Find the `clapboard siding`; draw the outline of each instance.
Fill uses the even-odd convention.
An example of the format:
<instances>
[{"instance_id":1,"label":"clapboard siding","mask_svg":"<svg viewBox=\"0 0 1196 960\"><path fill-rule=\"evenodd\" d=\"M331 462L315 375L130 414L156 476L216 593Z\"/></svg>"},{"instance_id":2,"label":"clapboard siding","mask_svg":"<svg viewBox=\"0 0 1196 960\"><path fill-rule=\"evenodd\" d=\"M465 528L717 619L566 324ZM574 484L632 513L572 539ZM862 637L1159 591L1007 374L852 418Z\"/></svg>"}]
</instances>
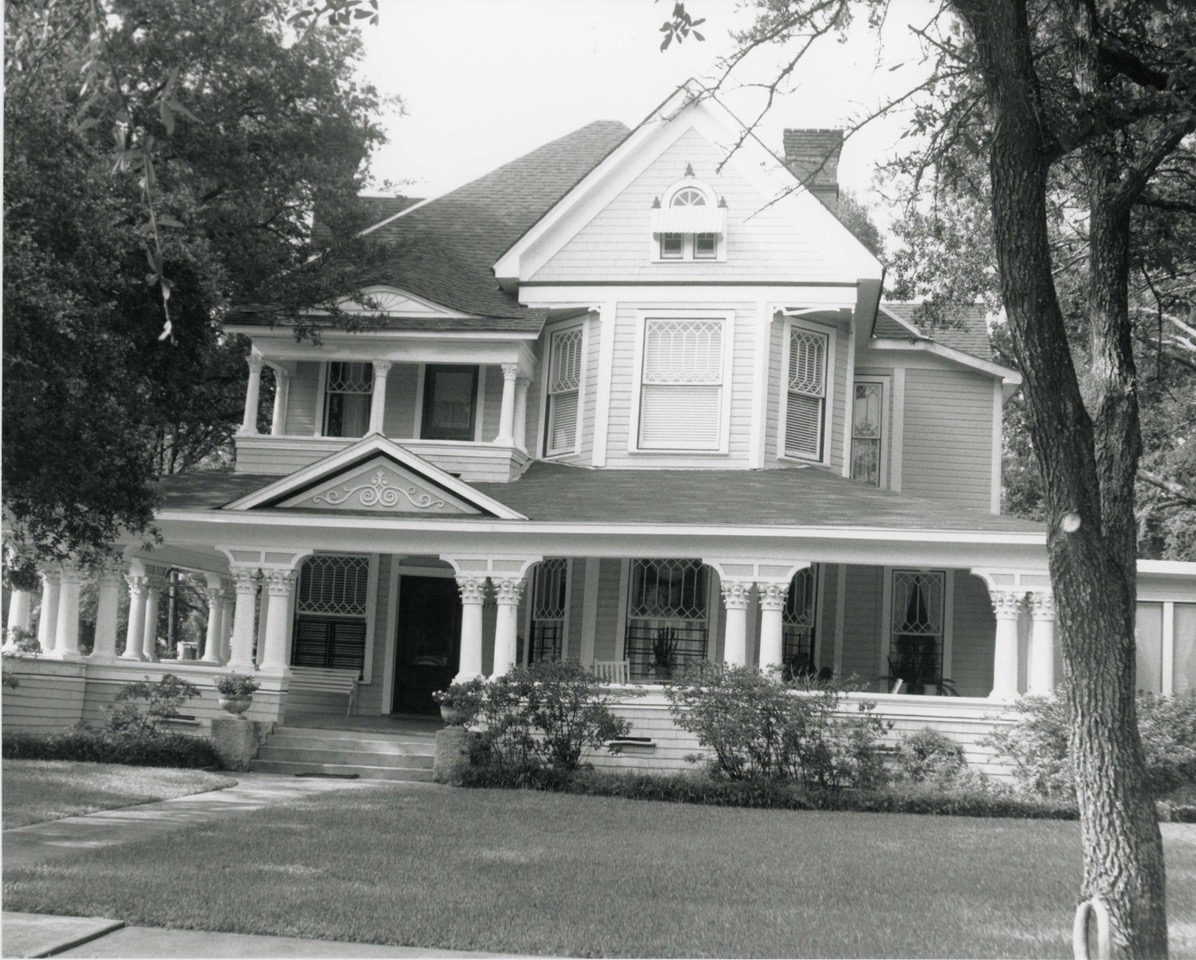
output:
<instances>
[{"instance_id":1,"label":"clapboard siding","mask_svg":"<svg viewBox=\"0 0 1196 960\"><path fill-rule=\"evenodd\" d=\"M386 385L386 397L384 409L384 432L389 438L408 438L416 436L416 424L415 420L419 379L419 365L412 363L396 363L391 368L388 374Z\"/></svg>"},{"instance_id":2,"label":"clapboard siding","mask_svg":"<svg viewBox=\"0 0 1196 960\"><path fill-rule=\"evenodd\" d=\"M297 362L288 390L285 430L286 435L310 436L318 432L319 391L321 362Z\"/></svg>"},{"instance_id":3,"label":"clapboard siding","mask_svg":"<svg viewBox=\"0 0 1196 960\"><path fill-rule=\"evenodd\" d=\"M817 650L816 666L834 669L834 651L839 569L837 564L818 564L816 567L818 579L818 598L820 603L815 628L815 643Z\"/></svg>"},{"instance_id":4,"label":"clapboard siding","mask_svg":"<svg viewBox=\"0 0 1196 960\"><path fill-rule=\"evenodd\" d=\"M600 564L594 658L600 660L608 660L616 657L619 647L618 626L618 605L622 575L622 564L620 560L607 558L599 560Z\"/></svg>"},{"instance_id":5,"label":"clapboard siding","mask_svg":"<svg viewBox=\"0 0 1196 960\"><path fill-rule=\"evenodd\" d=\"M666 303L620 302L617 308L609 409L607 465L611 467L648 466L663 464L688 467L724 467L748 464L752 411L752 385L755 350L754 324L756 305L750 302L708 302L677 301ZM707 451L692 453L674 451L628 452L632 441L633 401L639 371L636 367L637 347L642 336L640 312L681 318L714 314L727 314L729 333L732 339L731 370L724 370L723 390L731 393L727 454Z\"/></svg>"},{"instance_id":6,"label":"clapboard siding","mask_svg":"<svg viewBox=\"0 0 1196 960\"><path fill-rule=\"evenodd\" d=\"M883 595L883 568L867 566L851 565L846 567L846 601L844 611L842 669L843 679L854 677L867 688L871 688L878 675Z\"/></svg>"},{"instance_id":7,"label":"clapboard siding","mask_svg":"<svg viewBox=\"0 0 1196 960\"><path fill-rule=\"evenodd\" d=\"M479 391L481 398L481 433L479 439L483 442L493 441L499 432L499 427L503 386L503 373L500 365L484 365L480 368L479 377L481 381Z\"/></svg>"},{"instance_id":8,"label":"clapboard siding","mask_svg":"<svg viewBox=\"0 0 1196 960\"><path fill-rule=\"evenodd\" d=\"M568 565L568 579L567 587L569 599L566 633L567 648L565 658L569 660L580 660L580 652L584 599L586 560L581 557L570 561Z\"/></svg>"},{"instance_id":9,"label":"clapboard siding","mask_svg":"<svg viewBox=\"0 0 1196 960\"><path fill-rule=\"evenodd\" d=\"M537 282L567 280L607 280L795 281L857 280L844 275L824 235L795 217L789 204L766 205L774 198L758 191L729 163L718 173L716 169L726 156L726 148L717 146L695 130L685 132L553 256L531 278ZM726 261L714 261L652 263L651 207L672 185L683 178L690 163L696 176L727 203Z\"/></svg>"},{"instance_id":10,"label":"clapboard siding","mask_svg":"<svg viewBox=\"0 0 1196 960\"><path fill-rule=\"evenodd\" d=\"M909 368L906 374L904 424L903 492L931 497L964 506L989 511L991 502L992 463L993 391L991 379L963 372L922 368Z\"/></svg>"},{"instance_id":11,"label":"clapboard siding","mask_svg":"<svg viewBox=\"0 0 1196 960\"><path fill-rule=\"evenodd\" d=\"M387 634L392 573L392 559L390 555L384 554L374 558L377 587L373 614L371 664L370 672L371 683L358 685L354 713L362 715L375 715L389 711L389 704L383 704L384 679L388 666L388 657L394 655L389 649ZM331 700L334 709L343 715L347 705L347 698L343 695L337 695Z\"/></svg>"},{"instance_id":12,"label":"clapboard siding","mask_svg":"<svg viewBox=\"0 0 1196 960\"><path fill-rule=\"evenodd\" d=\"M951 679L960 695L980 697L988 695L992 689L995 624L987 587L983 581L973 575L957 570L954 580L954 607Z\"/></svg>"}]
</instances>

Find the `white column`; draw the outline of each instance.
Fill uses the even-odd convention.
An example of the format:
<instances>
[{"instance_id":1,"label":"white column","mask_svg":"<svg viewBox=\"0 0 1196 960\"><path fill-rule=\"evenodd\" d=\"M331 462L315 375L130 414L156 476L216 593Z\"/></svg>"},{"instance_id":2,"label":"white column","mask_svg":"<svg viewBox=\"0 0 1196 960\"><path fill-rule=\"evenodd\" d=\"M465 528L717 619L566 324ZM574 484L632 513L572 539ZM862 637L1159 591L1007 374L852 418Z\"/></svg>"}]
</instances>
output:
<instances>
[{"instance_id":1,"label":"white column","mask_svg":"<svg viewBox=\"0 0 1196 960\"><path fill-rule=\"evenodd\" d=\"M376 359L373 363L373 382L368 433L385 433L384 424L387 378L392 365L390 361Z\"/></svg>"},{"instance_id":2,"label":"white column","mask_svg":"<svg viewBox=\"0 0 1196 960\"><path fill-rule=\"evenodd\" d=\"M256 643L254 655L255 662L259 670L263 661L265 652L266 631L271 603L271 595L265 587L264 573L261 588L258 595L256 629Z\"/></svg>"},{"instance_id":3,"label":"white column","mask_svg":"<svg viewBox=\"0 0 1196 960\"><path fill-rule=\"evenodd\" d=\"M141 564L133 563L125 577L129 593L129 607L124 651L121 655L122 659L139 661L143 659L142 646L144 627L145 603L148 586L148 578Z\"/></svg>"},{"instance_id":4,"label":"white column","mask_svg":"<svg viewBox=\"0 0 1196 960\"><path fill-rule=\"evenodd\" d=\"M257 569L246 567L232 567L234 582L235 604L229 661L227 665L233 672L252 673L256 670L253 660L253 652L255 628L255 603L257 588Z\"/></svg>"},{"instance_id":5,"label":"white column","mask_svg":"<svg viewBox=\"0 0 1196 960\"><path fill-rule=\"evenodd\" d=\"M497 610L492 677L504 676L515 664L517 657L517 640L518 606L526 578L491 578L497 602Z\"/></svg>"},{"instance_id":6,"label":"white column","mask_svg":"<svg viewBox=\"0 0 1196 960\"><path fill-rule=\"evenodd\" d=\"M264 585L269 596L266 630L263 655L261 659L261 671L276 674L286 673L289 667L287 653L290 636L290 598L296 575L293 570L271 570L264 573Z\"/></svg>"},{"instance_id":7,"label":"white column","mask_svg":"<svg viewBox=\"0 0 1196 960\"><path fill-rule=\"evenodd\" d=\"M768 583L756 583L761 608L759 662L759 667L762 671L773 668L781 668L783 661L783 627L782 614L788 591L788 584Z\"/></svg>"},{"instance_id":8,"label":"white column","mask_svg":"<svg viewBox=\"0 0 1196 960\"><path fill-rule=\"evenodd\" d=\"M31 625L31 614L32 596L31 591L23 589L13 589L10 596L10 605L8 613L7 626L8 631L18 630L29 630Z\"/></svg>"},{"instance_id":9,"label":"white column","mask_svg":"<svg viewBox=\"0 0 1196 960\"><path fill-rule=\"evenodd\" d=\"M226 663L230 660L231 638L234 618L235 596L232 582L226 579L222 579L220 610L219 649L220 663Z\"/></svg>"},{"instance_id":10,"label":"white column","mask_svg":"<svg viewBox=\"0 0 1196 960\"><path fill-rule=\"evenodd\" d=\"M991 600L996 620L993 675L993 687L990 697L997 699L1014 699L1018 694L1018 619L1022 604L1023 594L1015 591L996 591L991 594Z\"/></svg>"},{"instance_id":11,"label":"white column","mask_svg":"<svg viewBox=\"0 0 1196 960\"><path fill-rule=\"evenodd\" d=\"M147 582L142 640L142 659L151 662L158 662L157 643L158 618L160 597L165 581L163 575L151 569L147 571Z\"/></svg>"},{"instance_id":12,"label":"white column","mask_svg":"<svg viewBox=\"0 0 1196 960\"><path fill-rule=\"evenodd\" d=\"M221 655L222 651L222 638L221 634L223 601L224 597L222 589L223 581L219 575L208 574L205 578L206 596L208 607L203 658L204 662L219 664L223 662Z\"/></svg>"},{"instance_id":13,"label":"white column","mask_svg":"<svg viewBox=\"0 0 1196 960\"><path fill-rule=\"evenodd\" d=\"M746 632L747 610L752 582L732 581L722 581L722 592L725 610L724 661L729 666L746 666Z\"/></svg>"},{"instance_id":14,"label":"white column","mask_svg":"<svg viewBox=\"0 0 1196 960\"><path fill-rule=\"evenodd\" d=\"M517 378L516 384L514 420L514 446L522 451L527 452L526 430L527 424L527 400L530 381L526 378Z\"/></svg>"},{"instance_id":15,"label":"white column","mask_svg":"<svg viewBox=\"0 0 1196 960\"><path fill-rule=\"evenodd\" d=\"M514 445L514 431L516 380L518 375L518 364L512 363L503 363L501 367L503 375L503 388L500 412L500 422L499 431L493 442L497 445L510 446Z\"/></svg>"},{"instance_id":16,"label":"white column","mask_svg":"<svg viewBox=\"0 0 1196 960\"><path fill-rule=\"evenodd\" d=\"M1034 592L1030 598L1032 624L1028 660L1027 692L1031 694L1048 695L1053 691L1055 684L1054 668L1055 662L1054 639L1056 614L1053 594L1045 592Z\"/></svg>"},{"instance_id":17,"label":"white column","mask_svg":"<svg viewBox=\"0 0 1196 960\"><path fill-rule=\"evenodd\" d=\"M485 592L485 578L474 576L457 576L456 581L461 595L462 607L459 661L459 671L454 680L460 683L482 675L483 656L482 619L482 608Z\"/></svg>"},{"instance_id":18,"label":"white column","mask_svg":"<svg viewBox=\"0 0 1196 960\"><path fill-rule=\"evenodd\" d=\"M284 435L289 398L290 375L285 369L274 366L275 390L271 427L271 435L275 436Z\"/></svg>"},{"instance_id":19,"label":"white column","mask_svg":"<svg viewBox=\"0 0 1196 960\"><path fill-rule=\"evenodd\" d=\"M105 562L98 570L98 599L96 619L95 636L91 657L97 659L112 659L116 656L119 603L122 581L120 560Z\"/></svg>"},{"instance_id":20,"label":"white column","mask_svg":"<svg viewBox=\"0 0 1196 960\"><path fill-rule=\"evenodd\" d=\"M60 586L60 571L56 566L43 569L40 573L42 587L37 636L42 654L52 653L55 648Z\"/></svg>"},{"instance_id":21,"label":"white column","mask_svg":"<svg viewBox=\"0 0 1196 960\"><path fill-rule=\"evenodd\" d=\"M82 574L72 562L63 562L61 566L59 600L55 635L54 656L62 659L79 657L79 614Z\"/></svg>"},{"instance_id":22,"label":"white column","mask_svg":"<svg viewBox=\"0 0 1196 960\"><path fill-rule=\"evenodd\" d=\"M242 426L238 432L243 435L257 435L257 416L259 400L261 372L263 364L261 357L250 354L247 359L249 373L248 377Z\"/></svg>"}]
</instances>

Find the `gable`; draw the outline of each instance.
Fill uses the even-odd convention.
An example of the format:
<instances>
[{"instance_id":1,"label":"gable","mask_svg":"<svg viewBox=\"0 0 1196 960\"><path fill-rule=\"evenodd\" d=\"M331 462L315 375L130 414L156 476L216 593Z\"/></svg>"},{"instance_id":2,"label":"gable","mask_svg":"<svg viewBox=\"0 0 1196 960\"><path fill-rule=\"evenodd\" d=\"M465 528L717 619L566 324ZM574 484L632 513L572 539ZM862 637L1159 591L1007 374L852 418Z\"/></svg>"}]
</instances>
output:
<instances>
[{"instance_id":1,"label":"gable","mask_svg":"<svg viewBox=\"0 0 1196 960\"><path fill-rule=\"evenodd\" d=\"M330 477L316 482L294 495L276 502L278 508L318 509L324 511L339 511L343 510L434 515L476 515L481 512L475 506L428 481L417 473L398 464L384 455L378 455Z\"/></svg>"}]
</instances>

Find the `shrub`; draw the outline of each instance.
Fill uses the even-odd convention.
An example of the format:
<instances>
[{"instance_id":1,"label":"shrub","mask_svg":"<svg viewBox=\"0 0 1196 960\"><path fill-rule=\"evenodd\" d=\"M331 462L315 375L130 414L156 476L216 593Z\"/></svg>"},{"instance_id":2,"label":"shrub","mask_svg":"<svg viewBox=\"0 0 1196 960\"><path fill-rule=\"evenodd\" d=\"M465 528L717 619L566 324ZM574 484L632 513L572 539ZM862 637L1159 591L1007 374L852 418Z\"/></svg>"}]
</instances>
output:
<instances>
[{"instance_id":1,"label":"shrub","mask_svg":"<svg viewBox=\"0 0 1196 960\"><path fill-rule=\"evenodd\" d=\"M36 633L27 628L13 627L6 630L8 643L12 645L19 653L38 654L42 652Z\"/></svg>"},{"instance_id":2,"label":"shrub","mask_svg":"<svg viewBox=\"0 0 1196 960\"><path fill-rule=\"evenodd\" d=\"M1010 764L1015 780L1023 792L1038 796L1074 799L1074 775L1068 752L1068 722L1065 696L1061 691L1050 697L1030 696L1019 699L1016 706L1019 717L1013 725L994 731L987 741L999 758ZM1137 700L1139 728L1144 748L1148 788L1157 795L1187 783L1196 782L1196 695L1166 696L1140 694Z\"/></svg>"},{"instance_id":3,"label":"shrub","mask_svg":"<svg viewBox=\"0 0 1196 960\"><path fill-rule=\"evenodd\" d=\"M131 683L123 687L116 697L116 703L109 713L107 720L107 729L114 734L135 737L159 735L161 721L178 715L180 708L186 700L200 695L200 690L194 685L172 674L164 674L156 684L147 680Z\"/></svg>"},{"instance_id":4,"label":"shrub","mask_svg":"<svg viewBox=\"0 0 1196 960\"><path fill-rule=\"evenodd\" d=\"M456 723L465 726L475 722L481 711L487 682L479 676L463 682L454 682L445 690L435 691L432 695L434 701L445 709L456 712L458 718Z\"/></svg>"},{"instance_id":5,"label":"shrub","mask_svg":"<svg viewBox=\"0 0 1196 960\"><path fill-rule=\"evenodd\" d=\"M160 734L153 736L135 736L115 734L109 731L81 728L69 732L47 735L20 733L6 733L3 737L3 755L4 759L58 760L150 766L197 768L220 767L220 760L212 744L206 739L176 734Z\"/></svg>"},{"instance_id":6,"label":"shrub","mask_svg":"<svg viewBox=\"0 0 1196 960\"><path fill-rule=\"evenodd\" d=\"M930 782L951 782L958 778L967 768L962 747L945 735L928 726L916 732L902 736L896 750L896 760L899 773L902 778L915 783Z\"/></svg>"},{"instance_id":7,"label":"shrub","mask_svg":"<svg viewBox=\"0 0 1196 960\"><path fill-rule=\"evenodd\" d=\"M250 697L260 688L260 684L250 676L236 673L222 674L216 681L216 689L219 695L226 698L233 698Z\"/></svg>"},{"instance_id":8,"label":"shrub","mask_svg":"<svg viewBox=\"0 0 1196 960\"><path fill-rule=\"evenodd\" d=\"M847 786L867 786L882 782L885 776L878 741L890 726L874 716L872 702L861 702L855 717L839 713L842 690L832 682L803 679L784 681L771 672L765 674L755 668L704 664L699 672L690 672L665 689L676 725L696 735L700 743L714 752L713 769L731 780L782 780L799 782L806 788L839 788Z\"/></svg>"},{"instance_id":9,"label":"shrub","mask_svg":"<svg viewBox=\"0 0 1196 960\"><path fill-rule=\"evenodd\" d=\"M544 662L511 669L506 675L485 683L477 703L477 712L465 723L480 722L486 726L481 738L482 754L488 764L516 771L527 768L546 767L561 770L577 770L585 749L597 749L629 732L629 724L615 716L608 707L613 700L606 691L608 687L575 663Z\"/></svg>"}]
</instances>

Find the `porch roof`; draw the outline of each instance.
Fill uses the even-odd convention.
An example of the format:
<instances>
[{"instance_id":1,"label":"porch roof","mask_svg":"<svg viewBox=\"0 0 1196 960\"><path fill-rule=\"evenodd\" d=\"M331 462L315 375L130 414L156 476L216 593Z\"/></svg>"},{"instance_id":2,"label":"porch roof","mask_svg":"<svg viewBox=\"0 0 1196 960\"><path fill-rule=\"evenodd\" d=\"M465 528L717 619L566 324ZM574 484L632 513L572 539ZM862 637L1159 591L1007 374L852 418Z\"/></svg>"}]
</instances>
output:
<instances>
[{"instance_id":1,"label":"porch roof","mask_svg":"<svg viewBox=\"0 0 1196 960\"><path fill-rule=\"evenodd\" d=\"M628 523L694 525L859 528L1027 533L1042 533L1042 524L970 509L951 502L885 491L814 468L785 468L758 470L688 470L592 469L535 461L519 479L508 483L475 483L470 486L527 517L531 521L554 523ZM175 511L214 510L279 480L279 476L199 470L161 480L161 509ZM379 511L327 511L331 514L355 513L378 518Z\"/></svg>"}]
</instances>

